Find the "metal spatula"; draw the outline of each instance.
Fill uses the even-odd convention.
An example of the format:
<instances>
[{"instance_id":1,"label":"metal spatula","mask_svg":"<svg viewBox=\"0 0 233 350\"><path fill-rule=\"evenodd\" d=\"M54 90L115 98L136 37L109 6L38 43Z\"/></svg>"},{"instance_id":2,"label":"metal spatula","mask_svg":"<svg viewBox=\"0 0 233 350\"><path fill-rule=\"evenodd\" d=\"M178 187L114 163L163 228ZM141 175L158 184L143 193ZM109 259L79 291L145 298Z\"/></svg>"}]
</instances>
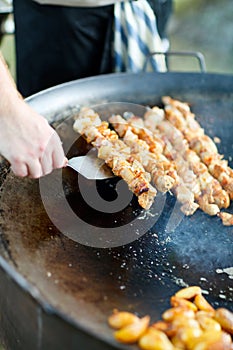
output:
<instances>
[{"instance_id":1,"label":"metal spatula","mask_svg":"<svg viewBox=\"0 0 233 350\"><path fill-rule=\"evenodd\" d=\"M110 178L115 176L112 172L111 170L105 163L102 159L97 158L97 149L93 148L84 156L74 157L70 159L69 160L67 165L79 173L86 178L92 180L100 180Z\"/></svg>"},{"instance_id":2,"label":"metal spatula","mask_svg":"<svg viewBox=\"0 0 233 350\"><path fill-rule=\"evenodd\" d=\"M70 159L69 160L67 165L79 173L86 178L92 180L98 180L110 178L115 176L112 172L110 168L106 165L104 161L98 158L97 157L97 151L94 147L84 156L75 157ZM108 120L109 117L114 114L119 114L123 116L127 119L127 116L133 114L137 116L143 117L148 108L142 105L132 103L122 102L111 102L97 105L91 107L95 112L99 113L102 120Z\"/></svg>"}]
</instances>

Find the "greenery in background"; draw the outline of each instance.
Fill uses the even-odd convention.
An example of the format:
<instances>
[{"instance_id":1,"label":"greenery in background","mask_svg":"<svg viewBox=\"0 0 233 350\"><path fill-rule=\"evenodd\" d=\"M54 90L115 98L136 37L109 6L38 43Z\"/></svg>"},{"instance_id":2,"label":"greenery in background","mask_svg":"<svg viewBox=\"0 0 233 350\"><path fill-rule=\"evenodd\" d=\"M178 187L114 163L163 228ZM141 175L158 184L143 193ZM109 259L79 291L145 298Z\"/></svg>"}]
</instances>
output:
<instances>
[{"instance_id":1,"label":"greenery in background","mask_svg":"<svg viewBox=\"0 0 233 350\"><path fill-rule=\"evenodd\" d=\"M203 4L207 5L211 4L215 4L219 3L219 0L173 0L173 1L175 8L176 13L180 16L184 15L188 12L186 11L199 11Z\"/></svg>"},{"instance_id":2,"label":"greenery in background","mask_svg":"<svg viewBox=\"0 0 233 350\"><path fill-rule=\"evenodd\" d=\"M14 36L12 35L8 35L8 34L3 37L3 38L0 49L9 67L11 73L14 79L15 79L16 74L15 71L15 53Z\"/></svg>"},{"instance_id":3,"label":"greenery in background","mask_svg":"<svg viewBox=\"0 0 233 350\"><path fill-rule=\"evenodd\" d=\"M233 11L232 0L174 0L174 12L169 25L169 36L171 44L171 50L188 51L198 51L204 54L208 72L228 73L233 74L233 42L232 38L233 28ZM197 66L192 63L190 66L190 61L177 59L172 70L197 70Z\"/></svg>"}]
</instances>

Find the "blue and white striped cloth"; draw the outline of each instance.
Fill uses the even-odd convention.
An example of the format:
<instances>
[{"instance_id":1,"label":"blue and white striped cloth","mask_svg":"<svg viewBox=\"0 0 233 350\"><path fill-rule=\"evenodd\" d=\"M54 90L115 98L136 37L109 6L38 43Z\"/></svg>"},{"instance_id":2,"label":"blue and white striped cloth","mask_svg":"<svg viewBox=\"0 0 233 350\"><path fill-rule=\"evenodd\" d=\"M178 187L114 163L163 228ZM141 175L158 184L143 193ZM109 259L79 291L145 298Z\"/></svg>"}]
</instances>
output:
<instances>
[{"instance_id":1,"label":"blue and white striped cloth","mask_svg":"<svg viewBox=\"0 0 233 350\"><path fill-rule=\"evenodd\" d=\"M149 53L156 52L164 52L165 50L163 43L158 33L155 15L150 5L146 0L138 0L136 1L127 1L119 2L114 5L114 44L113 42L115 72L140 72L143 70L146 58ZM166 71L165 55L154 55L149 61L147 65L147 71Z\"/></svg>"}]
</instances>

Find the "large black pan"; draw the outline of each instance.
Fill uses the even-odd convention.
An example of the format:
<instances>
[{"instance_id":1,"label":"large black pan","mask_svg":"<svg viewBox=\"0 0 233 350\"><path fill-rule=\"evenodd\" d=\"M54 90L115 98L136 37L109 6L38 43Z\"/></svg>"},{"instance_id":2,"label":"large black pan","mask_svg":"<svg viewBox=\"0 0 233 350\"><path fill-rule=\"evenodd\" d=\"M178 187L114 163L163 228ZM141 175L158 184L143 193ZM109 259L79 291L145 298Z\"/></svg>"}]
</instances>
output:
<instances>
[{"instance_id":1,"label":"large black pan","mask_svg":"<svg viewBox=\"0 0 233 350\"><path fill-rule=\"evenodd\" d=\"M106 321L113 308L135 311L142 315L149 313L154 321L159 318L163 310L169 306L169 297L182 286L199 284L214 307L223 306L233 310L233 285L232 281L233 257L233 227L223 227L218 217L210 217L198 210L192 217L182 217L175 200L171 195L159 196L149 214L142 212L133 197L130 205L116 213L103 213L100 203L98 210L85 203L80 194L77 177L70 169L55 172L42 181L15 178L2 160L0 173L1 187L0 306L0 332L7 349L57 349L128 349L128 347L115 343ZM190 102L193 111L210 136L221 138L219 149L232 164L231 157L233 149L232 133L233 129L233 77L225 75L189 73L144 73L135 75L125 74L100 76L76 81L53 88L31 97L28 102L55 125L59 125L59 131L69 156L87 151L86 143L79 139L76 143L69 116L73 114L79 105L91 105L111 101L124 101L152 105L161 103L161 96L166 95ZM95 237L96 246L100 246L96 240L99 234L106 241L114 237L116 227L124 228L125 236L129 235L132 242L119 247L102 249L90 246L90 237ZM69 204L70 212L81 219L78 226L71 220L65 203ZM103 182L98 191L106 196L105 190L112 188L112 184ZM92 183L83 181L84 188L94 188ZM76 235L77 241L67 237L67 232ZM57 179L62 179L61 184L57 186ZM87 245L83 241L86 234ZM136 240L138 232L140 237Z\"/></svg>"}]
</instances>

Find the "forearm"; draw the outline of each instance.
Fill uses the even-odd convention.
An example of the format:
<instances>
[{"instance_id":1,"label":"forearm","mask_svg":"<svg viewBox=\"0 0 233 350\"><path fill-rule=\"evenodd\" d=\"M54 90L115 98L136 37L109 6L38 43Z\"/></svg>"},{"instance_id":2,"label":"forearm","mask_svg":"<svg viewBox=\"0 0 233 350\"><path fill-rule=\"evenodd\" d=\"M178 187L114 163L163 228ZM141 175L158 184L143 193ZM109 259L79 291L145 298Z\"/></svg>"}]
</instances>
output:
<instances>
[{"instance_id":1,"label":"forearm","mask_svg":"<svg viewBox=\"0 0 233 350\"><path fill-rule=\"evenodd\" d=\"M45 118L32 109L22 98L18 92L4 60L0 57L0 152L11 164L13 172L19 176L29 176L36 178L49 173L55 168L61 168L65 163L64 152L59 138L57 134L48 123Z\"/></svg>"},{"instance_id":2,"label":"forearm","mask_svg":"<svg viewBox=\"0 0 233 350\"><path fill-rule=\"evenodd\" d=\"M7 65L3 57L0 52L0 118L6 117L6 116L11 110L13 105L17 102L21 100L22 98L18 91L17 91L15 83L10 73Z\"/></svg>"}]
</instances>

